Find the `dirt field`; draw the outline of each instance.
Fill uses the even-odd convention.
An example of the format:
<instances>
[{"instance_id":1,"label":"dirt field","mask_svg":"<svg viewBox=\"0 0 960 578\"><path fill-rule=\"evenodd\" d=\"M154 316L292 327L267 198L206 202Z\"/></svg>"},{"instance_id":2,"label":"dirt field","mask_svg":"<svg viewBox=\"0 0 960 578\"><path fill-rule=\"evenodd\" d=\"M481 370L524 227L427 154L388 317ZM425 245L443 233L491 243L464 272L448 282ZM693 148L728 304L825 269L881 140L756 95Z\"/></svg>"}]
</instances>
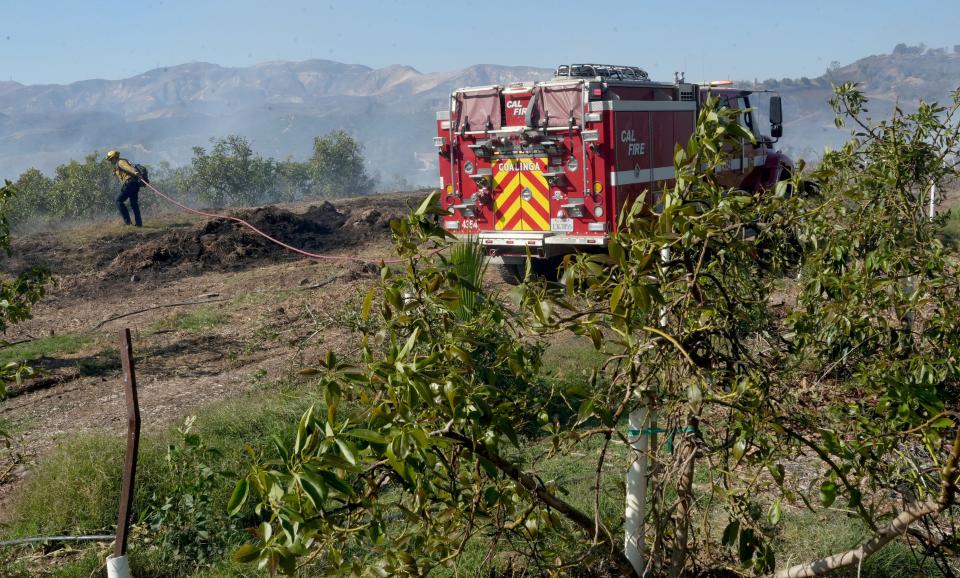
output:
<instances>
[{"instance_id":1,"label":"dirt field","mask_svg":"<svg viewBox=\"0 0 960 578\"><path fill-rule=\"evenodd\" d=\"M264 380L276 379L332 349L348 353L352 346L336 317L349 316L380 272L376 261L392 256L388 220L416 205L422 195L400 194L282 207L269 207L231 212L288 244L322 254L370 261L313 261L278 247L233 222L222 220L201 221L186 217L149 219L142 230L110 225L17 238L11 257L1 261L5 272L14 272L35 264L47 266L56 278L48 294L34 310L34 318L11 329L5 337L8 342L64 343L34 362L41 371L0 402L0 422L13 436L11 452L0 452L0 522L12 492L29 474L31 465L65 436L99 430L122 432L126 422L117 350L119 329L129 327L133 334L144 429L163 428L198 407L239 395Z\"/></svg>"}]
</instances>

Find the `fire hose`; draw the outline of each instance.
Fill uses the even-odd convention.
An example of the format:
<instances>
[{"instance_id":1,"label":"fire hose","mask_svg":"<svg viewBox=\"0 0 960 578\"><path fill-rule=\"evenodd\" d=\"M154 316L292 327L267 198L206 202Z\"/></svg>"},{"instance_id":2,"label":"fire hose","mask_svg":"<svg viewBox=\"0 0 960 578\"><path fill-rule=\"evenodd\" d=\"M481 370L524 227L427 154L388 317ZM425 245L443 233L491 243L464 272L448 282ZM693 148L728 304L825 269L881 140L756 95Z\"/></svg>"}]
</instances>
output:
<instances>
[{"instance_id":1,"label":"fire hose","mask_svg":"<svg viewBox=\"0 0 960 578\"><path fill-rule=\"evenodd\" d=\"M365 264L371 263L376 264L393 264L405 262L405 259L382 260L376 261L355 257L324 255L314 253L292 246L269 235L243 219L234 216L209 212L190 207L165 194L148 182L141 179L141 183L157 195L184 211L204 217L228 220L235 222L247 228L267 240L290 251L300 254L311 259L344 262L351 262Z\"/></svg>"}]
</instances>

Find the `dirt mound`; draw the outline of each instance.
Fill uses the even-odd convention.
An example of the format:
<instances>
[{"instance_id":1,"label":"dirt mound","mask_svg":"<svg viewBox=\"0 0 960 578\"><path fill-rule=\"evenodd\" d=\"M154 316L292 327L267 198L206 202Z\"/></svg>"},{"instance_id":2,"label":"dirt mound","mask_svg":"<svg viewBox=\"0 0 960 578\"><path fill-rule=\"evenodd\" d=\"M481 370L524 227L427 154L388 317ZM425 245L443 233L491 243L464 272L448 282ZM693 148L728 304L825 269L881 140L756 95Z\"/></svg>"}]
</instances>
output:
<instances>
[{"instance_id":1,"label":"dirt mound","mask_svg":"<svg viewBox=\"0 0 960 578\"><path fill-rule=\"evenodd\" d=\"M90 227L54 230L19 236L13 242L13 254L0 259L0 273L17 274L33 266L43 266L55 275L59 293L74 297L129 289L131 280L166 282L184 276L196 276L215 271L236 271L274 263L299 260L301 256L268 242L243 226L226 219L198 221L173 214L149 215L143 228L124 227L113 221ZM335 253L370 245L388 248L390 243L389 219L405 216L421 202L425 191L335 199L331 202L315 201L254 209L238 209L228 213L250 221L253 225L295 247L322 254Z\"/></svg>"},{"instance_id":2,"label":"dirt mound","mask_svg":"<svg viewBox=\"0 0 960 578\"><path fill-rule=\"evenodd\" d=\"M193 270L228 269L266 260L296 259L300 256L266 239L242 224L226 219L214 219L183 230L171 230L158 237L145 241L118 254L106 269L105 276L110 277L169 272L183 273ZM386 234L387 225L380 215L365 215L363 219L350 218L350 212L340 212L331 202L310 206L305 213L300 214L276 207L265 207L249 210L234 211L231 215L246 221L261 231L287 244L307 251L320 253L351 246Z\"/></svg>"}]
</instances>

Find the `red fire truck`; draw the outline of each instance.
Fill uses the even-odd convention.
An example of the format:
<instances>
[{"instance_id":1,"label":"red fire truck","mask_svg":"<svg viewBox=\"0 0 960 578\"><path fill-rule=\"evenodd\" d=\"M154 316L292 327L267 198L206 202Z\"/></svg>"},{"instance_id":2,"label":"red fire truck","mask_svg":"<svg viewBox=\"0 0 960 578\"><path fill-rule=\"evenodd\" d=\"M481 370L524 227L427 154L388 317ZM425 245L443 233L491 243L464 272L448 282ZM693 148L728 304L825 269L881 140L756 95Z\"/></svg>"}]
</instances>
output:
<instances>
[{"instance_id":1,"label":"red fire truck","mask_svg":"<svg viewBox=\"0 0 960 578\"><path fill-rule=\"evenodd\" d=\"M675 144L685 144L693 132L698 112L709 91L723 100L721 104L741 111L740 120L756 137L756 145L746 141L735 153L724 176L730 186L750 190L773 186L793 171L792 161L773 147L783 131L780 96L769 98L770 136L761 134L749 91L726 86L689 84L678 78L672 83L653 82L639 67L589 64L559 65L552 80L457 89L452 95L449 109L437 113L437 135L433 141L439 153L444 228L459 237L475 239L486 248L489 262L502 264L515 275L529 252L537 269L546 272L556 267L556 258L575 251L600 250L616 227L617 212L626 200L646 190L656 192L674 179L673 156Z\"/></svg>"}]
</instances>

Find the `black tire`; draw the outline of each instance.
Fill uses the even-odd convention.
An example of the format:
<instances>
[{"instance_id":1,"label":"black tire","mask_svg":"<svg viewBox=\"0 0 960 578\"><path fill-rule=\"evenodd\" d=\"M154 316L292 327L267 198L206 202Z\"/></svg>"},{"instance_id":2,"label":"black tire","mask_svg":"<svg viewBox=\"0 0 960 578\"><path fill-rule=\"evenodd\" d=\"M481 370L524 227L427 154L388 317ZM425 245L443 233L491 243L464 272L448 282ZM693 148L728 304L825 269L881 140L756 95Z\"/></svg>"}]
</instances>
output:
<instances>
[{"instance_id":1,"label":"black tire","mask_svg":"<svg viewBox=\"0 0 960 578\"><path fill-rule=\"evenodd\" d=\"M525 265L521 264L506 264L498 266L503 281L511 285L517 285L521 283L523 279L525 271Z\"/></svg>"},{"instance_id":2,"label":"black tire","mask_svg":"<svg viewBox=\"0 0 960 578\"><path fill-rule=\"evenodd\" d=\"M544 279L549 282L558 282L560 275L560 267L563 260L562 255L549 258L541 259L534 259L532 263L533 271L535 275Z\"/></svg>"},{"instance_id":3,"label":"black tire","mask_svg":"<svg viewBox=\"0 0 960 578\"><path fill-rule=\"evenodd\" d=\"M531 260L532 276L542 278L549 282L556 282L559 278L559 268L562 262L562 256L558 257L544 258L535 258ZM523 281L526 273L526 262L518 264L504 264L499 267L502 279L509 284L516 285Z\"/></svg>"}]
</instances>

